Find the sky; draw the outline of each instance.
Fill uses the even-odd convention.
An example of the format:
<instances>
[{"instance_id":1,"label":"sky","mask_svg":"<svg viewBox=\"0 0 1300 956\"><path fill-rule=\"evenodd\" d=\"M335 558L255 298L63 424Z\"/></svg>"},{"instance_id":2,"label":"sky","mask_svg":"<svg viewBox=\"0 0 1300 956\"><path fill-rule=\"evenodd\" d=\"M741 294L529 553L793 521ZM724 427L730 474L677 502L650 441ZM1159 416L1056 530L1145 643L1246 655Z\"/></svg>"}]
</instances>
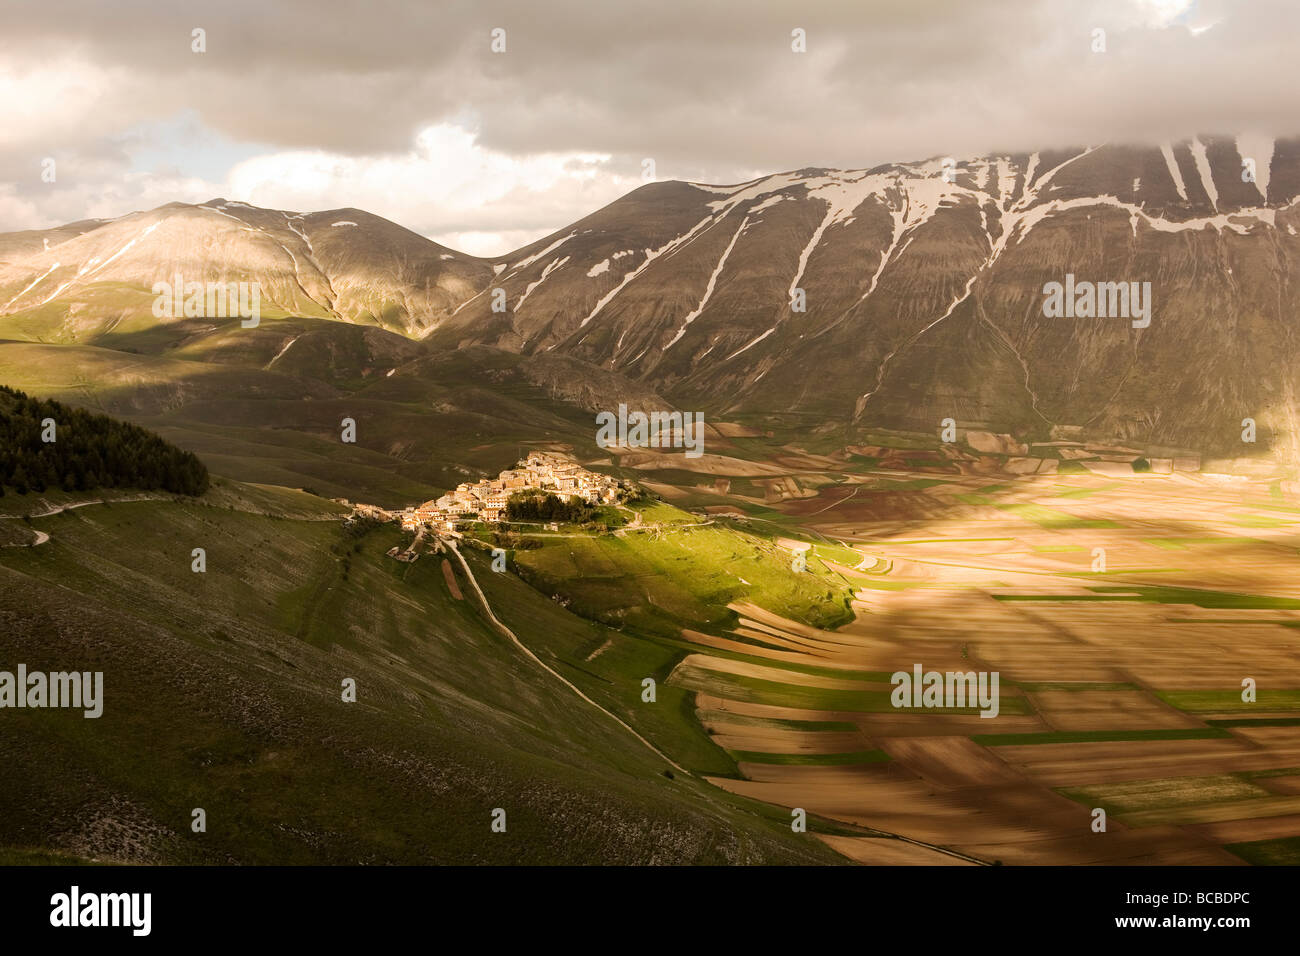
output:
<instances>
[{"instance_id":1,"label":"sky","mask_svg":"<svg viewBox=\"0 0 1300 956\"><path fill-rule=\"evenodd\" d=\"M223 0L215 3L178 0L7 0L0 46L0 231L41 228L85 218L109 218L171 202L224 198L295 211L361 207L466 253L497 256L566 226L654 177L726 184L805 167L867 168L881 163L1120 142L1161 142L1201 133L1288 136L1300 132L1294 47L1300 36L1300 5L1291 0L632 0Z\"/></svg>"}]
</instances>

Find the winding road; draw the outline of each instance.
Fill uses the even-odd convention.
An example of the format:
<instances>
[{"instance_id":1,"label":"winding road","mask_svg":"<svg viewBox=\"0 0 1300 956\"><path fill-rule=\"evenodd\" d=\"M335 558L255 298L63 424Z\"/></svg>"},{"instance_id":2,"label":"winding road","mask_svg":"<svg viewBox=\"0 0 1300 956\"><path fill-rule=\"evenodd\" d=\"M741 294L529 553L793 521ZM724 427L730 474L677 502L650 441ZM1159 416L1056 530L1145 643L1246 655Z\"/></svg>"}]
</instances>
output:
<instances>
[{"instance_id":1,"label":"winding road","mask_svg":"<svg viewBox=\"0 0 1300 956\"><path fill-rule=\"evenodd\" d=\"M514 645L528 657L562 683L583 700L616 722L657 756L685 775L690 773L648 741L623 720L594 701L570 681L544 662L521 641L495 614L467 562L454 541L447 540L448 549L458 560L492 624L507 637L511 640Z\"/></svg>"},{"instance_id":2,"label":"winding road","mask_svg":"<svg viewBox=\"0 0 1300 956\"><path fill-rule=\"evenodd\" d=\"M39 518L51 516L62 512L96 504L106 503L104 499L89 500L53 506L42 512L29 514L29 518ZM34 547L47 543L50 539L50 534L33 528L32 531L36 537L34 541L21 544L2 545L4 547ZM111 503L120 503L151 500L162 500L168 496L150 495L140 495L126 498L114 499L107 499ZM23 515L0 514L0 519L22 520Z\"/></svg>"},{"instance_id":3,"label":"winding road","mask_svg":"<svg viewBox=\"0 0 1300 956\"><path fill-rule=\"evenodd\" d=\"M684 774L691 774L648 741L623 720L594 701L570 681L544 662L533 652L496 616L465 558L452 540L445 540L450 552L457 558L486 613L491 623L528 657L571 690L576 695L614 721L656 755ZM867 828L885 838L895 839L977 865L992 865L987 861L952 849L871 827Z\"/></svg>"}]
</instances>

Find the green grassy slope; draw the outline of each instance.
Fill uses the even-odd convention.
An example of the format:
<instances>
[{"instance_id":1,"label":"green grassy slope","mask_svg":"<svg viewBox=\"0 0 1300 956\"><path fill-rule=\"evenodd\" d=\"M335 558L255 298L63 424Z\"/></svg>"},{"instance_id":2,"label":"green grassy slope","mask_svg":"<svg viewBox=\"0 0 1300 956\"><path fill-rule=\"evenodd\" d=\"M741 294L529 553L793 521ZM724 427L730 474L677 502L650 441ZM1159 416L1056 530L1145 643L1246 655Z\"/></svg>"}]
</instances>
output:
<instances>
[{"instance_id":1,"label":"green grassy slope","mask_svg":"<svg viewBox=\"0 0 1300 956\"><path fill-rule=\"evenodd\" d=\"M383 555L401 536L388 526L354 537L330 514L334 506L310 496L222 481L204 499L99 504L32 521L52 539L37 548L0 548L0 669L104 671L105 715L96 721L68 711L10 710L0 724L0 751L6 755L7 783L0 794L0 859L91 858L156 862L351 863L829 862L838 859L812 837L792 834L782 810L742 802L687 776L665 776L661 759L521 655L485 622L475 604L452 598L435 556L404 565ZM509 614L593 628L515 581ZM207 833L190 832L191 809L207 811ZM341 680L356 679L358 703L340 700ZM507 833L491 832L491 811L507 810ZM191 550L206 549L207 573L191 571Z\"/></svg>"},{"instance_id":2,"label":"green grassy slope","mask_svg":"<svg viewBox=\"0 0 1300 956\"><path fill-rule=\"evenodd\" d=\"M738 624L739 615L726 606L732 601L751 601L776 613L819 626L834 627L853 619L846 605L850 590L816 560L803 572L792 571L792 554L763 537L716 524L701 525L699 519L667 504L639 502L642 526L625 528L623 536L578 534L572 526L561 525L559 534L523 533L525 547L509 552L509 574L492 573L490 556L480 548L462 548L497 614L550 665L669 754L694 771L717 776L739 776L735 761L709 738L696 715L694 691L667 681L686 655L706 649L683 638L683 627L722 634ZM656 701L647 703L642 696L644 679L655 680ZM551 599L539 605L528 599L530 590Z\"/></svg>"},{"instance_id":3,"label":"green grassy slope","mask_svg":"<svg viewBox=\"0 0 1300 956\"><path fill-rule=\"evenodd\" d=\"M664 503L636 504L645 524L620 536L528 536L530 542L542 546L515 552L518 572L543 594L562 594L571 610L593 620L649 635L676 638L683 626L708 630L734 626L738 615L726 606L735 601L751 600L770 611L817 627L834 628L853 619L847 604L852 594L845 581L814 559L803 572L793 571L794 553L776 545L770 538L698 518Z\"/></svg>"},{"instance_id":4,"label":"green grassy slope","mask_svg":"<svg viewBox=\"0 0 1300 956\"><path fill-rule=\"evenodd\" d=\"M592 415L554 398L521 373L519 356L432 354L425 346L381 330L313 318L265 318L256 329L243 329L233 320L189 320L69 339L54 326L40 342L23 323L11 323L0 342L0 384L129 420L200 456L216 472L247 481L311 488L324 494L395 507L424 500L471 477L498 472L538 441L561 441L594 451ZM343 419L355 421L355 444L341 441Z\"/></svg>"}]
</instances>

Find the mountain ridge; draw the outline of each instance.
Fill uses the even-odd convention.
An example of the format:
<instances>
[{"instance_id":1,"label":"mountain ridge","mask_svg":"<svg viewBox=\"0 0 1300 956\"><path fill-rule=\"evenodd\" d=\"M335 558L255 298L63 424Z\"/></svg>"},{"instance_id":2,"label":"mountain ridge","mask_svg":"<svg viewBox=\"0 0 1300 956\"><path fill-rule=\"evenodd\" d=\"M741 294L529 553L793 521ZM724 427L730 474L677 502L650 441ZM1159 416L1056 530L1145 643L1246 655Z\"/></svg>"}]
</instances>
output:
<instances>
[{"instance_id":1,"label":"mountain ridge","mask_svg":"<svg viewBox=\"0 0 1300 956\"><path fill-rule=\"evenodd\" d=\"M70 223L59 243L14 260L2 254L35 237L0 234L0 316L41 314L47 327L86 343L151 300L139 290L184 266L186 279L221 281L256 272L273 311L380 327L445 351L481 344L527 356L553 352L640 383L681 407L699 407L717 415L786 416L820 429L865 425L935 433L944 418L1041 439L1078 430L1130 441L1229 452L1245 417L1257 419L1266 444L1299 461L1297 434L1296 318L1288 289L1300 255L1300 139L1259 140L1207 135L1164 146L1100 146L955 160L942 157L857 170L800 169L729 186L671 181L646 184L584 218L500 258L467 257L360 209L291 213L222 200L137 213L77 232ZM1054 320L1042 315L1042 289L1069 274L1104 282L1150 281L1155 305L1153 328L1133 329L1123 320ZM97 303L96 289L111 283L134 288Z\"/></svg>"}]
</instances>

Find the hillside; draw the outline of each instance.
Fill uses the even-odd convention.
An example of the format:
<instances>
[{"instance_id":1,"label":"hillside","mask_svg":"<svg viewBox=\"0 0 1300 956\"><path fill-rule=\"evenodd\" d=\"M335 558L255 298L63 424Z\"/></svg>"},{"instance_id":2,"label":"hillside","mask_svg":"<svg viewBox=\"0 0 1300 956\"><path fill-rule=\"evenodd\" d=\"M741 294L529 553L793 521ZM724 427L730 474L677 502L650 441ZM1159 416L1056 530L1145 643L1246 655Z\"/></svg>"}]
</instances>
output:
<instances>
[{"instance_id":1,"label":"hillside","mask_svg":"<svg viewBox=\"0 0 1300 956\"><path fill-rule=\"evenodd\" d=\"M209 487L208 471L195 455L177 448L142 428L64 405L58 401L37 399L0 385L0 496L7 486L20 496L56 487L68 492L121 487L167 491L177 494L200 495Z\"/></svg>"},{"instance_id":2,"label":"hillside","mask_svg":"<svg viewBox=\"0 0 1300 956\"><path fill-rule=\"evenodd\" d=\"M731 187L654 183L506 258L498 284L507 291L508 313L493 314L486 295L471 301L434 332L433 341L450 346L484 341L527 353L562 352L647 383L680 405L824 428L866 424L934 434L942 418L1041 439L1080 428L1096 436L1222 452L1236 445L1243 416L1259 421L1262 444L1295 459L1297 381L1296 342L1297 313L1288 287L1300 252L1300 140L1257 143L1207 136L1163 147L1105 147L957 160L946 173L941 159L854 171L807 169ZM1150 281L1153 312L1150 327L1136 329L1123 319L1062 319L1043 316L1043 286L1069 273L1091 281ZM1242 182L1243 156L1256 152L1257 182ZM794 289L805 291L806 312L791 309Z\"/></svg>"},{"instance_id":3,"label":"hillside","mask_svg":"<svg viewBox=\"0 0 1300 956\"><path fill-rule=\"evenodd\" d=\"M298 215L219 199L31 234L0 235L0 381L156 424L192 450L225 455L236 477L291 484L318 468L299 453L279 454L275 473L238 448L287 440L335 460L340 450L320 443L362 394L383 404L382 426L363 430L359 443L409 479L446 486L457 475L491 467L481 448L558 426L565 441L584 441L590 411L621 401L699 410L712 419L841 447L879 443L882 429L935 441L942 420L1035 442L1081 439L1135 446L1157 456L1268 457L1293 470L1300 466L1300 324L1290 287L1300 249L1300 141L1203 136L1160 146L1124 145L891 164L864 170L802 169L732 186L654 182L512 254L490 261L461 255L358 209ZM154 318L150 285L178 273L197 281L257 281L264 290L261 322L248 329L232 318ZM1150 321L1045 316L1044 288L1069 276L1088 282L1150 283ZM548 415L521 412L523 385ZM1240 440L1245 417L1257 423L1257 442ZM396 500L417 491L405 485L384 491ZM438 466L425 457L429 440L439 443ZM1245 159L1255 162L1254 182L1242 179Z\"/></svg>"},{"instance_id":4,"label":"hillside","mask_svg":"<svg viewBox=\"0 0 1300 956\"><path fill-rule=\"evenodd\" d=\"M819 841L792 835L786 812L727 795L690 776L671 775L651 751L504 642L475 605L454 595L434 556L405 565L384 556L400 535L391 527L348 532L332 504L311 496L219 480L206 496L191 502L126 502L89 506L34 521L51 539L40 547L0 549L0 627L9 635L8 656L33 668L103 670L105 710L97 721L63 711L11 713L0 727L11 782L0 796L0 858L24 860L43 855L149 863L823 863L836 859ZM590 642L599 630L516 582L511 605L561 641ZM191 572L190 548L207 548L207 573ZM507 833L491 832L492 810L506 809ZM357 703L341 701L343 678L356 679ZM191 832L191 810L206 810L207 832ZM632 681L623 693L634 701L640 685Z\"/></svg>"},{"instance_id":5,"label":"hillside","mask_svg":"<svg viewBox=\"0 0 1300 956\"><path fill-rule=\"evenodd\" d=\"M440 354L389 332L317 319L265 320L258 329L243 330L236 321L141 332L113 347L0 341L0 383L133 422L200 456L215 472L248 481L311 488L324 494L395 506L421 501L472 476L498 471L518 458L524 445L565 441L594 447L587 394L573 394L549 369L556 363L485 349ZM356 422L356 442L341 441L341 422L347 417ZM596 395L619 394L609 382L589 385Z\"/></svg>"},{"instance_id":6,"label":"hillside","mask_svg":"<svg viewBox=\"0 0 1300 956\"><path fill-rule=\"evenodd\" d=\"M48 322L48 332L81 342L117 328L121 321L152 315L155 282L231 282L259 283L263 314L316 317L380 327L417 336L480 289L491 273L484 261L456 253L382 218L351 208L304 214L265 209L217 198L204 204L175 203L111 220L77 224L46 233L0 234L0 314L31 313Z\"/></svg>"}]
</instances>

